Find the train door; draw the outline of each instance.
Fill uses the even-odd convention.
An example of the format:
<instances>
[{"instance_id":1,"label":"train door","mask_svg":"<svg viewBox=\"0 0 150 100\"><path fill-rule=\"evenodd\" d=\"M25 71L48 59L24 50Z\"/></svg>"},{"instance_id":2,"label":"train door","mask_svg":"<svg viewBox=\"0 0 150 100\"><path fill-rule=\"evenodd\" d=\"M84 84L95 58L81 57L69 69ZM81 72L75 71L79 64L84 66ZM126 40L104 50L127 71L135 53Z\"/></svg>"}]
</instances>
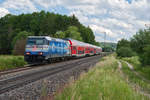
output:
<instances>
[{"instance_id":1,"label":"train door","mask_svg":"<svg viewBox=\"0 0 150 100\"><path fill-rule=\"evenodd\" d=\"M56 41L55 44L55 48L56 52L55 50L56 54L56 57L59 57L60 55L60 50L59 45L60 43Z\"/></svg>"},{"instance_id":2,"label":"train door","mask_svg":"<svg viewBox=\"0 0 150 100\"><path fill-rule=\"evenodd\" d=\"M71 46L69 42L65 42L65 51L67 52L65 52L67 56L71 56L72 52L72 50Z\"/></svg>"},{"instance_id":3,"label":"train door","mask_svg":"<svg viewBox=\"0 0 150 100\"><path fill-rule=\"evenodd\" d=\"M54 57L56 52L55 48L55 44L54 41L50 41L49 45L50 43L50 47L49 48L51 49L49 49L51 57Z\"/></svg>"},{"instance_id":4,"label":"train door","mask_svg":"<svg viewBox=\"0 0 150 100\"><path fill-rule=\"evenodd\" d=\"M60 42L60 52L61 56L64 56L64 42Z\"/></svg>"},{"instance_id":5,"label":"train door","mask_svg":"<svg viewBox=\"0 0 150 100\"><path fill-rule=\"evenodd\" d=\"M77 56L77 46L72 46L72 56Z\"/></svg>"},{"instance_id":6,"label":"train door","mask_svg":"<svg viewBox=\"0 0 150 100\"><path fill-rule=\"evenodd\" d=\"M68 46L66 42L64 42L63 45L64 47L63 52L64 56L67 56L69 48L68 50Z\"/></svg>"},{"instance_id":7,"label":"train door","mask_svg":"<svg viewBox=\"0 0 150 100\"><path fill-rule=\"evenodd\" d=\"M61 56L61 42L57 42L57 55L60 56Z\"/></svg>"},{"instance_id":8,"label":"train door","mask_svg":"<svg viewBox=\"0 0 150 100\"><path fill-rule=\"evenodd\" d=\"M84 47L78 47L78 56L83 56L84 54Z\"/></svg>"},{"instance_id":9,"label":"train door","mask_svg":"<svg viewBox=\"0 0 150 100\"><path fill-rule=\"evenodd\" d=\"M64 42L61 42L60 46L61 48L60 47L61 52L61 56L64 56Z\"/></svg>"}]
</instances>

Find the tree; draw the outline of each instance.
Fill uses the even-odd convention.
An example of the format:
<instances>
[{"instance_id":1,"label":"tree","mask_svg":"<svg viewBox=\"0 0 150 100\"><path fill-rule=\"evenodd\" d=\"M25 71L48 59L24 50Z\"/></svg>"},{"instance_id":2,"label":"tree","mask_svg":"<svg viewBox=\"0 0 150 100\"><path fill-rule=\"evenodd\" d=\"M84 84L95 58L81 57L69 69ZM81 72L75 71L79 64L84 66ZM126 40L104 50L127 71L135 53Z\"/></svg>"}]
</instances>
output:
<instances>
[{"instance_id":1,"label":"tree","mask_svg":"<svg viewBox=\"0 0 150 100\"><path fill-rule=\"evenodd\" d=\"M123 57L129 57L134 56L137 54L131 49L130 42L130 41L123 39L119 41L117 45L117 49L116 52L118 56Z\"/></svg>"},{"instance_id":2,"label":"tree","mask_svg":"<svg viewBox=\"0 0 150 100\"><path fill-rule=\"evenodd\" d=\"M78 28L74 26L72 26L68 27L68 28L65 32L65 37L68 38L76 39L77 40L82 41L82 38L79 32L78 33Z\"/></svg>"},{"instance_id":3,"label":"tree","mask_svg":"<svg viewBox=\"0 0 150 100\"><path fill-rule=\"evenodd\" d=\"M122 47L130 47L130 42L127 40L123 39L119 41L118 40L117 46L117 50Z\"/></svg>"},{"instance_id":4,"label":"tree","mask_svg":"<svg viewBox=\"0 0 150 100\"><path fill-rule=\"evenodd\" d=\"M64 38L63 37L68 37L83 41L89 43L93 44L97 44L95 40L95 37L93 31L89 28L91 27L86 27L80 23L76 16L75 15L69 16L51 13L49 12L42 11L40 12L35 12L31 14L27 14L13 15L9 14L4 17L0 18L0 54L10 54L13 49L15 45L16 44L11 43L19 33L25 31L31 33L36 36L48 36ZM60 31L60 35L59 33ZM65 33L65 36L64 35Z\"/></svg>"},{"instance_id":5,"label":"tree","mask_svg":"<svg viewBox=\"0 0 150 100\"><path fill-rule=\"evenodd\" d=\"M117 55L121 57L130 57L135 56L135 52L133 52L131 48L127 47L122 47L117 50Z\"/></svg>"},{"instance_id":6,"label":"tree","mask_svg":"<svg viewBox=\"0 0 150 100\"><path fill-rule=\"evenodd\" d=\"M89 28L91 27L85 27L81 25L79 28L79 32L81 33L81 36L84 42L88 43L95 44L96 40L95 42L95 37L93 31Z\"/></svg>"},{"instance_id":7,"label":"tree","mask_svg":"<svg viewBox=\"0 0 150 100\"><path fill-rule=\"evenodd\" d=\"M134 51L136 51L139 57L142 64L146 65L150 65L150 59L149 61L150 55L150 27L149 29L143 30L139 30L139 31L136 35L135 34L131 40L131 46Z\"/></svg>"},{"instance_id":8,"label":"tree","mask_svg":"<svg viewBox=\"0 0 150 100\"><path fill-rule=\"evenodd\" d=\"M144 50L143 55L140 56L140 60L143 65L150 65L150 45L148 45L144 47Z\"/></svg>"},{"instance_id":9,"label":"tree","mask_svg":"<svg viewBox=\"0 0 150 100\"><path fill-rule=\"evenodd\" d=\"M95 41L94 45L99 46L100 46L100 43Z\"/></svg>"},{"instance_id":10,"label":"tree","mask_svg":"<svg viewBox=\"0 0 150 100\"><path fill-rule=\"evenodd\" d=\"M57 38L65 38L65 32L59 31L55 33L54 37Z\"/></svg>"},{"instance_id":11,"label":"tree","mask_svg":"<svg viewBox=\"0 0 150 100\"><path fill-rule=\"evenodd\" d=\"M150 65L150 59L149 61L150 55L150 28L148 29L140 30L132 37L130 41L124 40L119 41L117 45L117 52L118 56L121 56L126 57L124 56L130 57L131 55L134 56L135 54L139 56L140 60L143 65Z\"/></svg>"},{"instance_id":12,"label":"tree","mask_svg":"<svg viewBox=\"0 0 150 100\"><path fill-rule=\"evenodd\" d=\"M150 30L139 30L138 34L137 32L136 35L133 36L133 38L131 38L131 45L132 49L138 53L139 55L143 54L144 50L144 48L145 46L150 44Z\"/></svg>"},{"instance_id":13,"label":"tree","mask_svg":"<svg viewBox=\"0 0 150 100\"><path fill-rule=\"evenodd\" d=\"M26 40L28 36L33 35L33 33L29 33L29 32L24 31L19 33L18 34L14 39L12 43L13 47L14 47L13 50L13 54L18 55L24 55L25 50Z\"/></svg>"}]
</instances>

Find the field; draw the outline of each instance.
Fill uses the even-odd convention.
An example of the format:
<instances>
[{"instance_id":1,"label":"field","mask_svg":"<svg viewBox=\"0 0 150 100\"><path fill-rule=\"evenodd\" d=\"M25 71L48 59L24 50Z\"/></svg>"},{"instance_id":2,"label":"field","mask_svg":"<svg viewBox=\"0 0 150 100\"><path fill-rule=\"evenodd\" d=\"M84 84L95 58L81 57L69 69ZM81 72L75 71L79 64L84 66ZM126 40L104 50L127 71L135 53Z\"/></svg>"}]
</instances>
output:
<instances>
[{"instance_id":1,"label":"field","mask_svg":"<svg viewBox=\"0 0 150 100\"><path fill-rule=\"evenodd\" d=\"M1 55L0 58L0 71L14 68L18 67L22 67L26 64L28 64L24 61L24 57L23 56L19 56L5 55Z\"/></svg>"},{"instance_id":2,"label":"field","mask_svg":"<svg viewBox=\"0 0 150 100\"><path fill-rule=\"evenodd\" d=\"M124 72L126 72L123 67L123 71L118 68L118 66L117 59L113 56L112 55L104 58L92 69L87 73L83 73L80 78L80 79L76 81L72 81L63 91L57 93L55 97L56 100L150 100L147 96L145 96L142 94L137 90L131 87L133 86L128 82L131 79L127 77L125 77L131 74L127 73ZM148 86L143 83L145 87L149 87L149 84ZM126 67L126 65L121 66L124 67ZM124 76L124 73L125 74L127 75Z\"/></svg>"}]
</instances>

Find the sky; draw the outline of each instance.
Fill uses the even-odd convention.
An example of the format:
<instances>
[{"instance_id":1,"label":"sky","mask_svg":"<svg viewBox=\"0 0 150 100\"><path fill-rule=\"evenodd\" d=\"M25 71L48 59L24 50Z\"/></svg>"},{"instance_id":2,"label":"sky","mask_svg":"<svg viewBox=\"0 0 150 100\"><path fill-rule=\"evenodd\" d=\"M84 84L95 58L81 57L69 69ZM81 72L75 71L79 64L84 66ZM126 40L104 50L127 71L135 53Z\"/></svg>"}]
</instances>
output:
<instances>
[{"instance_id":1,"label":"sky","mask_svg":"<svg viewBox=\"0 0 150 100\"><path fill-rule=\"evenodd\" d=\"M116 42L123 38L128 39L130 39L139 29L143 29L146 28L145 25L150 25L150 0L0 0L0 17L2 17L9 13L12 14L16 15L24 13L40 12L42 10L61 14L70 16L74 14L79 20L80 22L86 26L88 26L93 30L95 37L96 41L100 42L104 41L104 34L106 34L106 41L109 42Z\"/></svg>"}]
</instances>

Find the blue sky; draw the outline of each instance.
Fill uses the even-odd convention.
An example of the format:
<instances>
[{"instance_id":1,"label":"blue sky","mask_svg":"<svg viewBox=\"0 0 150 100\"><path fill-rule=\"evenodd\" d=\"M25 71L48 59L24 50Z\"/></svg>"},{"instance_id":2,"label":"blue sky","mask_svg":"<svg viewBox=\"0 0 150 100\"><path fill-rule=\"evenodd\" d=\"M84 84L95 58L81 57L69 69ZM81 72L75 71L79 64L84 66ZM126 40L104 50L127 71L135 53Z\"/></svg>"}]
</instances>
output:
<instances>
[{"instance_id":1,"label":"blue sky","mask_svg":"<svg viewBox=\"0 0 150 100\"><path fill-rule=\"evenodd\" d=\"M130 3L132 3L132 0L126 0Z\"/></svg>"},{"instance_id":2,"label":"blue sky","mask_svg":"<svg viewBox=\"0 0 150 100\"><path fill-rule=\"evenodd\" d=\"M91 0L0 0L0 17L2 17L9 13L17 15L23 13L27 13L38 12L42 10L61 14L71 16L69 15L75 14L78 18L80 22L86 26L90 26L94 33L97 41L104 41L103 37L105 32L108 36L106 38L108 42L116 42L122 38L124 38L128 39L132 36L140 29L141 29L145 28L145 24L150 24L150 13L149 15L150 7L150 0L92 0L92 3Z\"/></svg>"}]
</instances>

